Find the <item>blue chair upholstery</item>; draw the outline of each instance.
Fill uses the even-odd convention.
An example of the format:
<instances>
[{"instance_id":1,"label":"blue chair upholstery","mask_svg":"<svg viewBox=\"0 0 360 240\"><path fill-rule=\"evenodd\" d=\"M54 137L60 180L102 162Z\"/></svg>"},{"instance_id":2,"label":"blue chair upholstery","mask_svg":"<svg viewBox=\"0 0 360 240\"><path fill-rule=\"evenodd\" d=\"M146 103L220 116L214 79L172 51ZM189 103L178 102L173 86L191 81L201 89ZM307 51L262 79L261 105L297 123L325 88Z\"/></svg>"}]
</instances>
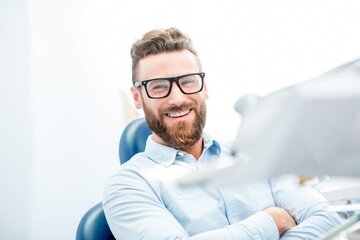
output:
<instances>
[{"instance_id":1,"label":"blue chair upholstery","mask_svg":"<svg viewBox=\"0 0 360 240\"><path fill-rule=\"evenodd\" d=\"M78 226L76 236L76 240L98 240L102 239L107 240L113 240L115 239L111 232L106 220L102 206L102 201L90 209L86 213L82 218Z\"/></svg>"},{"instance_id":2,"label":"blue chair upholstery","mask_svg":"<svg viewBox=\"0 0 360 240\"><path fill-rule=\"evenodd\" d=\"M151 133L144 118L137 118L129 123L125 128L122 133L119 145L119 153L120 163L122 164L129 160L132 156L139 152L141 152L145 149L146 141L148 137ZM111 232L106 220L103 210L102 206L102 202L100 202L87 211L80 221L77 229L76 236L76 240L113 240L115 239Z\"/></svg>"},{"instance_id":3,"label":"blue chair upholstery","mask_svg":"<svg viewBox=\"0 0 360 240\"><path fill-rule=\"evenodd\" d=\"M120 163L122 164L129 160L133 156L139 152L143 152L145 148L146 142L148 137L151 133L144 118L137 118L127 125L122 134L119 145L119 153Z\"/></svg>"}]
</instances>

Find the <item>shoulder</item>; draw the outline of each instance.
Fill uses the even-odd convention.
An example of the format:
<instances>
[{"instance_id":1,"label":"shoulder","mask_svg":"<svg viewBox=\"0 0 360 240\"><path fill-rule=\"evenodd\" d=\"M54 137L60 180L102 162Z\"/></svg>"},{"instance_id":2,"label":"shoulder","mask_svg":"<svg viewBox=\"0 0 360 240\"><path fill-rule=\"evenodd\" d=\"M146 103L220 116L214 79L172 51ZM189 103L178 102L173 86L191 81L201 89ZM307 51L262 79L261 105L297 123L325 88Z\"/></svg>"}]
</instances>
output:
<instances>
[{"instance_id":1,"label":"shoulder","mask_svg":"<svg viewBox=\"0 0 360 240\"><path fill-rule=\"evenodd\" d=\"M104 191L104 200L119 196L132 194L136 194L140 191L144 192L148 192L151 190L153 183L153 179L151 172L157 171L155 170L160 167L157 163L149 159L142 153L137 153L139 154L134 155L130 160L120 166L117 171L108 178L105 184Z\"/></svg>"},{"instance_id":2,"label":"shoulder","mask_svg":"<svg viewBox=\"0 0 360 240\"><path fill-rule=\"evenodd\" d=\"M142 152L135 155L129 160L121 165L115 173L111 176L109 180L113 179L124 178L134 178L139 177L152 169L154 169L160 167L157 163L153 161L148 157L146 156L144 152Z\"/></svg>"}]
</instances>

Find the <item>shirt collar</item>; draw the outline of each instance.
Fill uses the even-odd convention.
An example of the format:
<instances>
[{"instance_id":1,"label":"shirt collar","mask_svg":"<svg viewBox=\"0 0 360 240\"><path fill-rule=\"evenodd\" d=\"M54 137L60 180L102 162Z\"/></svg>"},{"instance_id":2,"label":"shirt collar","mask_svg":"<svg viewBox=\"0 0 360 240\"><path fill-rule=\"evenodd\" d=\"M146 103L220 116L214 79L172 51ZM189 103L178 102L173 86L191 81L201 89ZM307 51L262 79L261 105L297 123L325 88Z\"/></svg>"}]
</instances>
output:
<instances>
[{"instance_id":1,"label":"shirt collar","mask_svg":"<svg viewBox=\"0 0 360 240\"><path fill-rule=\"evenodd\" d=\"M178 153L183 152L179 150L160 144L156 142L152 139L152 135L150 135L147 140L145 150L145 155L153 161L163 165L167 167L173 164L177 157ZM221 148L219 143L208 135L204 133L203 136L204 146L203 153L209 150L209 153L216 155L219 155L221 151Z\"/></svg>"}]
</instances>

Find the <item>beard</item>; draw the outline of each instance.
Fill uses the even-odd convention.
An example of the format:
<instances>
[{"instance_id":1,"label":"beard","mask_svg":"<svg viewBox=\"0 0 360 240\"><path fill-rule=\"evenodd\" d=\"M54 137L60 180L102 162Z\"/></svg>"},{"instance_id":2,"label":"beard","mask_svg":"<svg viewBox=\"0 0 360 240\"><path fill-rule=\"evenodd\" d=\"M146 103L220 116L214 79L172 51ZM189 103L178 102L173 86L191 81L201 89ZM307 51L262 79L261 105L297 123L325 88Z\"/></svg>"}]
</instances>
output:
<instances>
[{"instance_id":1,"label":"beard","mask_svg":"<svg viewBox=\"0 0 360 240\"><path fill-rule=\"evenodd\" d=\"M198 109L195 105L185 105L178 107L174 107L166 109L160 112L160 117L157 117L153 111L146 105L143 100L143 108L145 115L146 120L149 127L153 133L160 137L165 145L172 147L176 149L183 150L195 144L202 136L203 129L205 125L206 119L206 114L207 110L205 101L202 101ZM195 120L191 123L184 122L180 122L171 127L166 125L164 118L164 114L161 114L161 112L179 111L183 111L185 109L191 109L195 112Z\"/></svg>"}]
</instances>

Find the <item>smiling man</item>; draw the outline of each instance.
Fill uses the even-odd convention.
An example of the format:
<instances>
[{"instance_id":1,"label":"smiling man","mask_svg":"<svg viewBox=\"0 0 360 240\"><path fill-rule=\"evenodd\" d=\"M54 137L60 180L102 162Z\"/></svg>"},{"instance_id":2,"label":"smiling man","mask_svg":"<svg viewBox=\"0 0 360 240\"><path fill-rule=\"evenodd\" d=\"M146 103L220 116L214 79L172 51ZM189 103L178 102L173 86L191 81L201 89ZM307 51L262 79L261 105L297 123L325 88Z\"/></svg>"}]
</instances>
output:
<instances>
[{"instance_id":1,"label":"smiling man","mask_svg":"<svg viewBox=\"0 0 360 240\"><path fill-rule=\"evenodd\" d=\"M208 97L206 83L204 83L205 74L201 72L201 68L196 56L191 52L187 50L180 50L172 52L166 52L155 55L150 55L139 61L134 79L148 79L150 80L135 81L132 90L135 102L136 108L143 108L148 125L153 133L153 140L158 143L172 147L190 153L196 158L200 157L202 146L202 141L201 139L206 117L206 108L205 101Z\"/></svg>"},{"instance_id":2,"label":"smiling man","mask_svg":"<svg viewBox=\"0 0 360 240\"><path fill-rule=\"evenodd\" d=\"M230 189L218 189L211 185L187 189L178 189L174 183L176 179L215 163L221 163L222 155L228 153L226 147L203 132L206 118L206 103L208 92L204 73L198 56L188 36L175 28L150 31L133 44L131 52L133 80L132 93L136 107L144 110L146 121L152 132L147 141L145 151L137 154L124 164L120 168L109 180L105 189L103 204L105 214L111 230L117 239L147 239L151 240L172 239L224 240L233 239L315 239L330 230L340 222L337 214L326 211L329 204L320 194L310 187L298 187L296 176L280 176L267 180L246 184L242 184Z\"/></svg>"}]
</instances>

